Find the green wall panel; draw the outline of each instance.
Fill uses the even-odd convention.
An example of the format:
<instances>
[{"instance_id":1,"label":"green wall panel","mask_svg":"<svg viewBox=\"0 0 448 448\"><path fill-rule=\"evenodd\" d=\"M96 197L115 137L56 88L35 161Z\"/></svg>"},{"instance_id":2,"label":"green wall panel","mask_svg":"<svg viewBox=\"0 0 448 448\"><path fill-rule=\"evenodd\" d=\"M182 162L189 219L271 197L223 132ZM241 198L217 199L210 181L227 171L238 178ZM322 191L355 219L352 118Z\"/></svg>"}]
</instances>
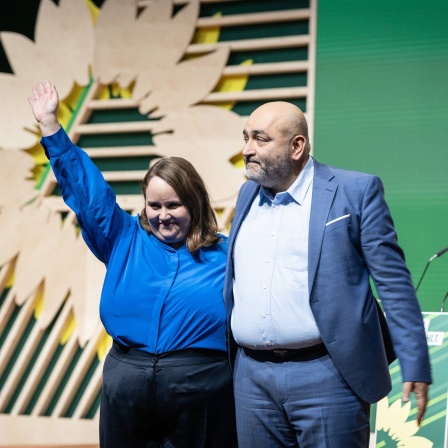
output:
<instances>
[{"instance_id":1,"label":"green wall panel","mask_svg":"<svg viewBox=\"0 0 448 448\"><path fill-rule=\"evenodd\" d=\"M411 0L352 1L348 0L319 0L318 5L314 147L314 155L320 161L343 168L357 170L379 175L384 182L386 194L413 279L417 283L429 258L448 245L448 25L448 3L444 0L430 0L426 2ZM432 261L418 292L420 303L424 311L439 311L442 300L448 289L448 254Z\"/></svg>"}]
</instances>

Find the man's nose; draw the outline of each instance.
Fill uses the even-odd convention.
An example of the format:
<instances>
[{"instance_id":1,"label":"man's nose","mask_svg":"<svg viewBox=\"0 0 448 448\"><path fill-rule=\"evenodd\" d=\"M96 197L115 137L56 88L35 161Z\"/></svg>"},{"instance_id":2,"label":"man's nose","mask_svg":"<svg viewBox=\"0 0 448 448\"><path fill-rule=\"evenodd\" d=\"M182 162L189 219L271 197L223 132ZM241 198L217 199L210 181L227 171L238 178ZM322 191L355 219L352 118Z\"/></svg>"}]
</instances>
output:
<instances>
[{"instance_id":1,"label":"man's nose","mask_svg":"<svg viewBox=\"0 0 448 448\"><path fill-rule=\"evenodd\" d=\"M253 146L250 139L245 144L242 151L242 155L245 157L252 155L255 153L253 149Z\"/></svg>"}]
</instances>

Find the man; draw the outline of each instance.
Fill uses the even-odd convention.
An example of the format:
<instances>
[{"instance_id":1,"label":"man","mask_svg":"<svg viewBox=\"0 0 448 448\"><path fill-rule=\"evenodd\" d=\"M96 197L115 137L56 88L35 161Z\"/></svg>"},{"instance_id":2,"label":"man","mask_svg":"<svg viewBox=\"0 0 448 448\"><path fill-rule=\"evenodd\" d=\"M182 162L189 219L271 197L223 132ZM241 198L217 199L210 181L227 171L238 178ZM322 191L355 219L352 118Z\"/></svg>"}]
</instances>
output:
<instances>
[{"instance_id":1,"label":"man","mask_svg":"<svg viewBox=\"0 0 448 448\"><path fill-rule=\"evenodd\" d=\"M255 447L346 448L369 447L369 406L387 395L392 386L387 365L398 355L403 375L403 402L409 401L411 391L416 394L419 425L425 411L431 374L423 321L415 292L383 193L382 184L378 177L328 167L311 158L306 119L300 109L287 102L273 102L262 105L251 114L244 130L245 145L243 155L249 180L241 189L230 234L228 262L225 292L234 375L239 446L246 448ZM385 311L387 323L369 286L371 276Z\"/></svg>"}]
</instances>

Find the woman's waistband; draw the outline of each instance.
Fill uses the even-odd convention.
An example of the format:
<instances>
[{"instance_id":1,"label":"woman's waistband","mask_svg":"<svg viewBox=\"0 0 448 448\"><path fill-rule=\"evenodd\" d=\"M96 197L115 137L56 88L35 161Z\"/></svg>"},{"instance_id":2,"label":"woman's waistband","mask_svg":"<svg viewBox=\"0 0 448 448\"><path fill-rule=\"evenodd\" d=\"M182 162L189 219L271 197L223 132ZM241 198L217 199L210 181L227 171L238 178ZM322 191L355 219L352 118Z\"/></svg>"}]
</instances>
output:
<instances>
[{"instance_id":1,"label":"woman's waistband","mask_svg":"<svg viewBox=\"0 0 448 448\"><path fill-rule=\"evenodd\" d=\"M149 361L151 363L156 362L160 363L175 364L198 364L223 361L227 359L227 353L222 351L210 349L198 348L190 348L159 353L151 353L141 349L122 345L118 342L114 341L110 351L111 355L124 360L145 364Z\"/></svg>"}]
</instances>

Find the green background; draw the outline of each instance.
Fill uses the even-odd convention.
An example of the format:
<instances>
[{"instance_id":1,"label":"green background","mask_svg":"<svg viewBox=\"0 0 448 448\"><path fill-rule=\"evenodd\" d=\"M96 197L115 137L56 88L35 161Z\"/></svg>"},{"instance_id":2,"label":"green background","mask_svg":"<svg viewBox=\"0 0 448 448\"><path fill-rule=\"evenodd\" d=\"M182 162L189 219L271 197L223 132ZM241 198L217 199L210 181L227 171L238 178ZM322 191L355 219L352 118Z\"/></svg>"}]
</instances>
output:
<instances>
[{"instance_id":1,"label":"green background","mask_svg":"<svg viewBox=\"0 0 448 448\"><path fill-rule=\"evenodd\" d=\"M314 149L314 154L317 160L340 167L379 175L384 183L386 195L415 285L418 281L430 257L448 245L448 2L444 0L380 0L375 2L363 0L320 0L318 4ZM424 311L439 311L442 300L448 289L448 253L430 263L418 293L421 306Z\"/></svg>"}]
</instances>

